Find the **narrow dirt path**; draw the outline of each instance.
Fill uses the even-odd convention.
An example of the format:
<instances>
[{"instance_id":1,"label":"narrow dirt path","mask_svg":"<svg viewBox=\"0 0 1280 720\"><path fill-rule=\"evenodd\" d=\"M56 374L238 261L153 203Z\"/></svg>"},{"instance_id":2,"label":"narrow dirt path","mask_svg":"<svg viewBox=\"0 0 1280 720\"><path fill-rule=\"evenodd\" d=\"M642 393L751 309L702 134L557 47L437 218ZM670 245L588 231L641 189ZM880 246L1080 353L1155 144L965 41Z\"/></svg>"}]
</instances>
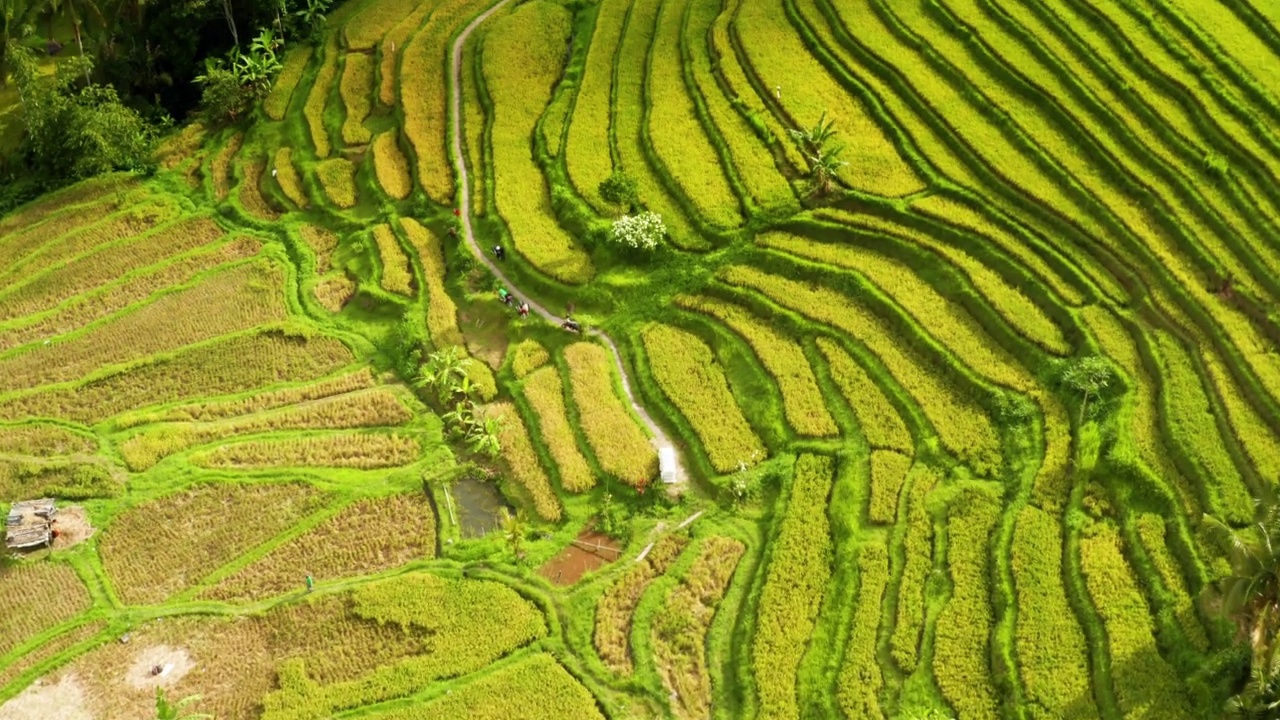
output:
<instances>
[{"instance_id":1,"label":"narrow dirt path","mask_svg":"<svg viewBox=\"0 0 1280 720\"><path fill-rule=\"evenodd\" d=\"M469 174L463 149L462 128L462 87L461 70L464 45L474 30L494 13L512 0L501 0L473 20L458 36L452 48L451 67L450 113L452 125L453 158L460 190L460 214L465 240L472 253L482 262L510 289L517 300L527 302L533 312L555 325L563 324L563 319L548 310L541 304L525 295L511 283L498 264L485 253L476 240L472 224ZM637 401L619 351L613 340L602 331L587 328L586 333L602 341L610 351L627 397L633 409L651 434L654 446L658 449L669 448L674 455L677 468L677 487L682 487L687 481L688 475L679 451L647 412Z\"/></svg>"}]
</instances>

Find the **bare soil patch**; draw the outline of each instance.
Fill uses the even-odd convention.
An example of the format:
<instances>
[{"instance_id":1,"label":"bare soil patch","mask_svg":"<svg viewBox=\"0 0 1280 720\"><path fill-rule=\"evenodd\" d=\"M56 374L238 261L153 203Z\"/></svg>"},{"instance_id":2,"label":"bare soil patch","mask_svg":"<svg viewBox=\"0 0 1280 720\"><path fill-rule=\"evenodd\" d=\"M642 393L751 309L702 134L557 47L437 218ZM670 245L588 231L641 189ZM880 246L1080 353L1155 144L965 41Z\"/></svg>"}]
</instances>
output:
<instances>
[{"instance_id":1,"label":"bare soil patch","mask_svg":"<svg viewBox=\"0 0 1280 720\"><path fill-rule=\"evenodd\" d=\"M87 513L83 507L77 506L68 506L58 510L55 527L58 534L53 543L54 549L65 549L79 544L89 539L95 531L88 519Z\"/></svg>"},{"instance_id":2,"label":"bare soil patch","mask_svg":"<svg viewBox=\"0 0 1280 720\"><path fill-rule=\"evenodd\" d=\"M621 553L621 546L617 541L602 533L592 530L584 530L570 545L540 568L539 573L553 582L562 585L573 585L586 573L599 568L617 559Z\"/></svg>"},{"instance_id":3,"label":"bare soil patch","mask_svg":"<svg viewBox=\"0 0 1280 720\"><path fill-rule=\"evenodd\" d=\"M95 720L94 714L89 710L85 693L75 674L67 674L55 683L42 679L37 680L19 695L13 698L0 707L0 720L47 720L52 717L61 720Z\"/></svg>"},{"instance_id":4,"label":"bare soil patch","mask_svg":"<svg viewBox=\"0 0 1280 720\"><path fill-rule=\"evenodd\" d=\"M185 649L172 647L167 645L156 645L141 650L124 677L131 687L140 690L149 690L159 687L172 688L194 668L195 664Z\"/></svg>"}]
</instances>

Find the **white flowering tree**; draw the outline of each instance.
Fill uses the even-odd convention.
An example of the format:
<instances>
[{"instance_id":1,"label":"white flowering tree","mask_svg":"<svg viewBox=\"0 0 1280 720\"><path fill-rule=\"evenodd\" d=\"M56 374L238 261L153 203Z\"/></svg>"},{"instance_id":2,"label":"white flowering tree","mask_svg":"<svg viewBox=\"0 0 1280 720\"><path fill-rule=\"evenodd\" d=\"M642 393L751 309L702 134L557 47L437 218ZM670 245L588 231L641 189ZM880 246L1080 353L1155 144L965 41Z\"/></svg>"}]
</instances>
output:
<instances>
[{"instance_id":1,"label":"white flowering tree","mask_svg":"<svg viewBox=\"0 0 1280 720\"><path fill-rule=\"evenodd\" d=\"M614 221L610 235L611 241L633 248L647 250L653 250L666 234L667 230L659 214L649 211L645 211L634 215L625 215Z\"/></svg>"}]
</instances>

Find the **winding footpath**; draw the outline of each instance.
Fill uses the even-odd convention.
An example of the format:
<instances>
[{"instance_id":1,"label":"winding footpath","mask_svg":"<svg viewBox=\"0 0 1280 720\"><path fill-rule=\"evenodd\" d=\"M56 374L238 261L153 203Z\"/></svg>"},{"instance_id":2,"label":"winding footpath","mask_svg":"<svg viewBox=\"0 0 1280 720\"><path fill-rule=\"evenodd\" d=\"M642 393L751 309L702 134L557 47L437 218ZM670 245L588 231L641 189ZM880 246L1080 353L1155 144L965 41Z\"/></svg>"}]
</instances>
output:
<instances>
[{"instance_id":1,"label":"winding footpath","mask_svg":"<svg viewBox=\"0 0 1280 720\"><path fill-rule=\"evenodd\" d=\"M466 26L453 43L451 59L450 114L452 128L452 152L460 193L460 216L465 240L472 253L509 289L518 301L527 302L534 313L555 325L561 325L565 320L551 312L538 302L524 295L508 278L499 266L484 251L475 238L471 218L470 180L463 149L462 128L462 80L461 73L464 45L476 28L511 0L500 0ZM679 451L663 430L637 401L619 351L614 341L605 333L596 329L586 329L586 334L601 340L611 353L625 393L634 411L649 431L653 445L660 451L667 448L675 458L676 470L676 488L682 488L687 482L688 474Z\"/></svg>"}]
</instances>

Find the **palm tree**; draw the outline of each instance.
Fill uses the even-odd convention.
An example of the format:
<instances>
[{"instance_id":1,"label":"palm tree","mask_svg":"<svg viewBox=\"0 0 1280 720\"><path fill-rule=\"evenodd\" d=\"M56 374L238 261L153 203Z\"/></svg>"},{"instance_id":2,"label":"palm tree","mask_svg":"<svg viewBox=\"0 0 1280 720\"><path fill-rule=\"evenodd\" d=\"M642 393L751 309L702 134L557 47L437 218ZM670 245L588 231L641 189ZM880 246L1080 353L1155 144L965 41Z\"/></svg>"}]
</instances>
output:
<instances>
[{"instance_id":1,"label":"palm tree","mask_svg":"<svg viewBox=\"0 0 1280 720\"><path fill-rule=\"evenodd\" d=\"M1205 517L1209 531L1223 540L1233 574L1221 581L1223 612L1235 620L1242 636L1248 638L1252 651L1252 667L1274 684L1277 667L1277 653L1280 649L1275 637L1280 627L1280 507L1273 492L1256 501L1255 522L1237 530L1209 514Z\"/></svg>"},{"instance_id":2,"label":"palm tree","mask_svg":"<svg viewBox=\"0 0 1280 720\"><path fill-rule=\"evenodd\" d=\"M1069 387L1082 394L1079 424L1083 426L1086 406L1091 396L1096 398L1100 393L1108 387L1114 374L1111 366L1105 358L1098 356L1087 356L1069 366L1063 375L1063 380Z\"/></svg>"},{"instance_id":3,"label":"palm tree","mask_svg":"<svg viewBox=\"0 0 1280 720\"><path fill-rule=\"evenodd\" d=\"M1280 720L1280 667L1274 664L1269 667L1264 664L1255 663L1250 669L1250 675L1243 691L1229 700L1226 706L1226 717L1235 720Z\"/></svg>"},{"instance_id":4,"label":"palm tree","mask_svg":"<svg viewBox=\"0 0 1280 720\"><path fill-rule=\"evenodd\" d=\"M184 709L189 705L200 701L200 696L196 695L190 696L175 703L169 703L164 688L156 687L156 720L213 720L214 715L195 713L183 714Z\"/></svg>"}]
</instances>

